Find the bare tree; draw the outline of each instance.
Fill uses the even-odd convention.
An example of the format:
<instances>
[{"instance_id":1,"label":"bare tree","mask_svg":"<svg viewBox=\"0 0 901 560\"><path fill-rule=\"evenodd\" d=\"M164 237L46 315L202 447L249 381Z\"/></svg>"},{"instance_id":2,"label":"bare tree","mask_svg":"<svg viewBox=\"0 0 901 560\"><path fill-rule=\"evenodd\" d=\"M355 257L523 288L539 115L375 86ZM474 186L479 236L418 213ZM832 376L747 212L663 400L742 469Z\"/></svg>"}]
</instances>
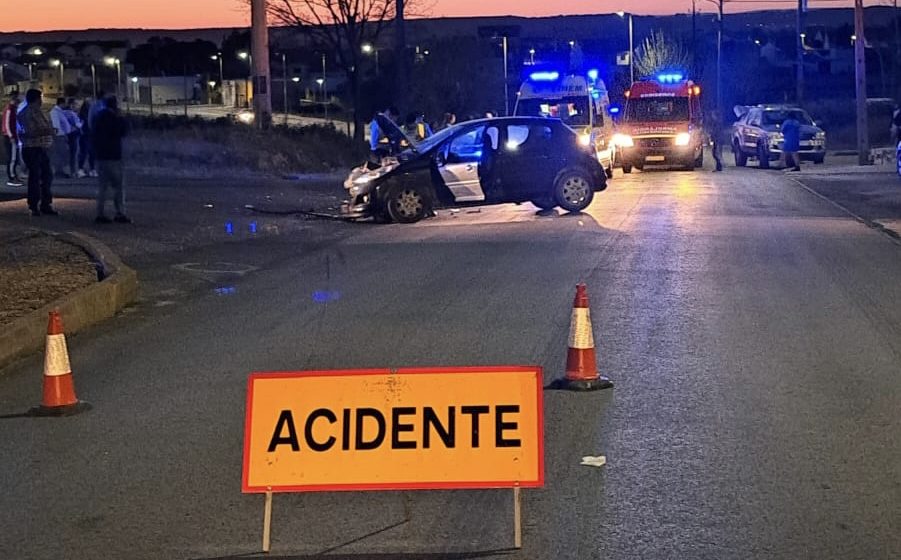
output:
<instances>
[{"instance_id":1,"label":"bare tree","mask_svg":"<svg viewBox=\"0 0 901 560\"><path fill-rule=\"evenodd\" d=\"M654 32L644 40L637 50L637 55L635 61L635 70L638 76L645 77L653 75L660 71L683 69L687 67L690 62L690 55L681 43L667 36L660 30Z\"/></svg>"},{"instance_id":2,"label":"bare tree","mask_svg":"<svg viewBox=\"0 0 901 560\"><path fill-rule=\"evenodd\" d=\"M334 52L338 63L347 76L354 110L354 139L363 140L362 115L360 111L362 44L369 42L375 43L381 34L394 20L396 13L396 0L270 0L269 11L272 18L282 24L296 27L316 41Z\"/></svg>"}]
</instances>

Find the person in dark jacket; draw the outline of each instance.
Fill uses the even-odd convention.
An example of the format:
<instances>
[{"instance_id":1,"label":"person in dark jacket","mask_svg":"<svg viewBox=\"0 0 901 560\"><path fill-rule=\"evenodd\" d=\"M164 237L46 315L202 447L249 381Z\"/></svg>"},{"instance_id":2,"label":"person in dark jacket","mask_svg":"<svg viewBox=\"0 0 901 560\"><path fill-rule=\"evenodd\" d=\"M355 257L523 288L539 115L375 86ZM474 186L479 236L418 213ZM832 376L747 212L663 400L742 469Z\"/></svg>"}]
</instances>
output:
<instances>
[{"instance_id":1,"label":"person in dark jacket","mask_svg":"<svg viewBox=\"0 0 901 560\"><path fill-rule=\"evenodd\" d=\"M128 132L127 121L119 114L117 98L111 96L106 98L103 109L98 112L92 123L92 144L94 149L99 180L97 198L97 215L95 221L99 223L109 223L113 221L120 223L129 223L133 221L126 215L122 160L122 141ZM108 187L113 190L116 214L112 221L105 214L105 203Z\"/></svg>"},{"instance_id":2,"label":"person in dark jacket","mask_svg":"<svg viewBox=\"0 0 901 560\"><path fill-rule=\"evenodd\" d=\"M800 164L800 158L798 153L800 150L800 131L801 125L799 121L790 115L781 125L781 131L783 135L783 150L785 157L785 162L786 168L792 171L801 171Z\"/></svg>"}]
</instances>

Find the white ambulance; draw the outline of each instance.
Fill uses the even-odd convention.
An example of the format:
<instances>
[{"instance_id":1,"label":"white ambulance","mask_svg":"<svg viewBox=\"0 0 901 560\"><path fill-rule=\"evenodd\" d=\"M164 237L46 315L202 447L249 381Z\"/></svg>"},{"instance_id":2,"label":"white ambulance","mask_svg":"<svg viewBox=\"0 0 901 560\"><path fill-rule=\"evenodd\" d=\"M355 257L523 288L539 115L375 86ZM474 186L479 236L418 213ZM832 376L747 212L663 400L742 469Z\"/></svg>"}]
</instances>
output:
<instances>
[{"instance_id":1,"label":"white ambulance","mask_svg":"<svg viewBox=\"0 0 901 560\"><path fill-rule=\"evenodd\" d=\"M581 145L592 148L608 177L612 177L615 158L615 147L611 141L614 134L614 127L608 113L610 103L606 85L599 79L597 70L591 70L584 76L574 74L564 75L555 70L533 71L522 84L519 91L514 111L514 116L537 116L561 119L564 123L577 132Z\"/></svg>"}]
</instances>

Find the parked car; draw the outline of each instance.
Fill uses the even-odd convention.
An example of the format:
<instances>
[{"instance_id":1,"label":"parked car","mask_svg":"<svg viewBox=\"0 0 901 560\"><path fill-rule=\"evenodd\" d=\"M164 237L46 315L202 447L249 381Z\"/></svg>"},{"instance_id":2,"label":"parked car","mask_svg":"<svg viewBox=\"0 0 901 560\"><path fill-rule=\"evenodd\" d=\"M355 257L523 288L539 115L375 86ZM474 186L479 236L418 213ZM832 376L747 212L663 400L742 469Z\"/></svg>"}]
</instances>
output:
<instances>
[{"instance_id":1,"label":"parked car","mask_svg":"<svg viewBox=\"0 0 901 560\"><path fill-rule=\"evenodd\" d=\"M798 107L786 105L759 105L754 107L736 106L734 110L739 119L733 124L732 147L736 166L742 167L746 165L749 158L757 158L760 168L769 168L770 162L783 159L783 136L781 130L782 123L791 116L801 123L799 156L802 161L811 161L817 164L823 164L825 157L826 134L810 117L806 111Z\"/></svg>"},{"instance_id":2,"label":"parked car","mask_svg":"<svg viewBox=\"0 0 901 560\"><path fill-rule=\"evenodd\" d=\"M606 189L605 171L592 152L581 144L577 134L559 120L539 117L510 117L475 120L450 127L418 143L406 137L400 129L382 115L377 115L378 123L394 145L408 145L412 147L393 157L383 159L380 167L371 170L366 164L354 169L344 184L350 199L342 206L342 215L351 218L370 217L404 223L416 222L430 215L434 207L485 205L489 204L531 202L542 209L551 209L558 206L569 212L579 212L591 204L594 193Z\"/></svg>"}]
</instances>

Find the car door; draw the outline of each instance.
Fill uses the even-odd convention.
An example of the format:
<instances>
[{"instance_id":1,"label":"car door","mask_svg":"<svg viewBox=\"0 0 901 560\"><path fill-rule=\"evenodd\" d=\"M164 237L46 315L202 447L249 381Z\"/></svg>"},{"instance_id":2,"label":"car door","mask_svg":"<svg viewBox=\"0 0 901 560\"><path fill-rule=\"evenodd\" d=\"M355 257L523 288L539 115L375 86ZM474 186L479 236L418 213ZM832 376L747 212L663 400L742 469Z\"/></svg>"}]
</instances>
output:
<instances>
[{"instance_id":1,"label":"car door","mask_svg":"<svg viewBox=\"0 0 901 560\"><path fill-rule=\"evenodd\" d=\"M756 110L749 113L743 141L744 147L749 150L756 150L759 141L763 134L763 131L761 127L761 111Z\"/></svg>"},{"instance_id":2,"label":"car door","mask_svg":"<svg viewBox=\"0 0 901 560\"><path fill-rule=\"evenodd\" d=\"M530 198L537 194L545 194L551 189L554 178L560 166L553 161L555 132L551 125L539 123L524 123L506 125L504 145L502 151L502 188L505 198L511 201Z\"/></svg>"},{"instance_id":3,"label":"car door","mask_svg":"<svg viewBox=\"0 0 901 560\"><path fill-rule=\"evenodd\" d=\"M487 200L485 187L486 175L492 169L499 140L499 132L496 126L481 125L469 129L449 140L442 150L442 156L437 164L440 176L456 202L478 202Z\"/></svg>"}]
</instances>

